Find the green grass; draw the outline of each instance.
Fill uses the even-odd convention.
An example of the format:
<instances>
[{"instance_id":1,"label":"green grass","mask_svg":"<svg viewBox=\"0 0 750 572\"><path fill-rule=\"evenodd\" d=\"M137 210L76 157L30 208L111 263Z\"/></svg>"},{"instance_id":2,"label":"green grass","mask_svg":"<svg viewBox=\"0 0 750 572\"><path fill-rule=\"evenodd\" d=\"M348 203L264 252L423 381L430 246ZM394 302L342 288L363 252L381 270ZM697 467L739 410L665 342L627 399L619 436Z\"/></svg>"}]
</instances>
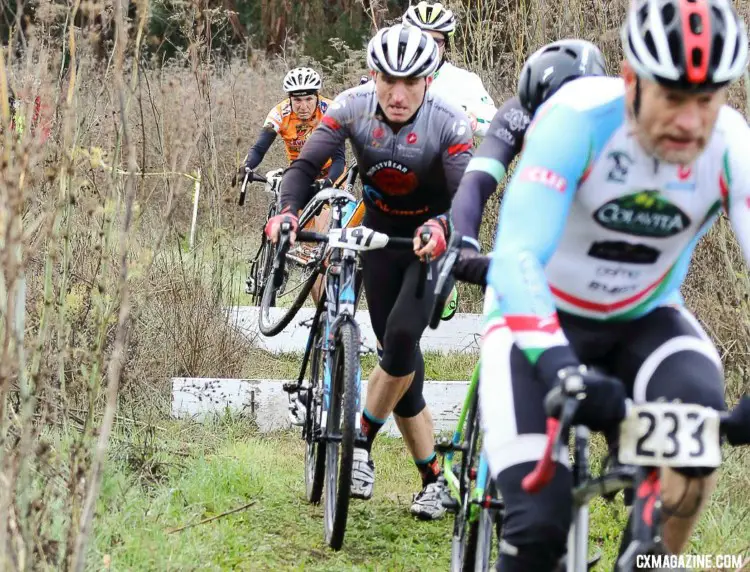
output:
<instances>
[{"instance_id":1,"label":"green grass","mask_svg":"<svg viewBox=\"0 0 750 572\"><path fill-rule=\"evenodd\" d=\"M298 433L258 434L249 422L229 418L204 426L186 422L162 422L156 438L146 446L116 446L104 482L98 506L94 543L90 555L90 569L101 569L106 554L111 561L111 570L448 570L452 517L430 523L417 521L408 514L410 500L419 483L416 470L401 440L380 436L373 447L377 479L374 498L368 502L352 500L344 547L340 552L332 552L323 541L323 507L309 505L304 498L303 445ZM750 554L749 510L750 462L747 453L731 452L722 470L723 478L689 548L691 553ZM610 569L627 515L620 501L610 504L595 500L591 508L591 550L604 552L604 563L599 569ZM242 511L171 534L172 529L215 516L248 503L254 504ZM601 442L592 446L592 458L599 456Z\"/></svg>"},{"instance_id":2,"label":"green grass","mask_svg":"<svg viewBox=\"0 0 750 572\"><path fill-rule=\"evenodd\" d=\"M236 427L223 438L205 440L204 430L190 431L160 444L165 463L174 463L159 484L149 484L133 472L128 473L121 462L107 474L99 506L95 549L91 555L91 564L101 563L106 553L111 558L112 570L347 570L372 569L395 570L446 569L448 561L450 522L426 523L415 521L408 513L409 502L419 483L417 473L400 440L382 439L374 446L378 480L375 497L371 502L352 501L344 549L335 554L323 542L323 507L309 505L304 498L303 445L297 434L255 435L249 426L245 436ZM171 534L167 531L241 506L254 501L248 509L202 525ZM178 423L169 432L179 435ZM213 430L226 432L226 428L214 426ZM179 452L187 447L189 456Z\"/></svg>"}]
</instances>

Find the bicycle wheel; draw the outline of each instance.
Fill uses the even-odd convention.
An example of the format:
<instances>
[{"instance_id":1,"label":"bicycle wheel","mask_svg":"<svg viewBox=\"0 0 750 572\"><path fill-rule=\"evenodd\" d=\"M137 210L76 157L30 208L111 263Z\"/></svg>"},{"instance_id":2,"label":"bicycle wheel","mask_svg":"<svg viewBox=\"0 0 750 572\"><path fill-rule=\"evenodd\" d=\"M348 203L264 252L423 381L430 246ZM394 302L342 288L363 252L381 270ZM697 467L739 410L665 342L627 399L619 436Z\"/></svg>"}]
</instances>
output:
<instances>
[{"instance_id":1,"label":"bicycle wheel","mask_svg":"<svg viewBox=\"0 0 750 572\"><path fill-rule=\"evenodd\" d=\"M343 542L349 505L356 423L358 393L358 342L354 325L348 320L341 324L336 335L334 350L332 355L331 390L330 406L328 411L327 428L325 484L326 488L324 518L326 542L335 550L339 550Z\"/></svg>"},{"instance_id":2,"label":"bicycle wheel","mask_svg":"<svg viewBox=\"0 0 750 572\"><path fill-rule=\"evenodd\" d=\"M323 354L321 346L323 338L321 325L315 335L312 352L310 366L309 386L306 397L306 417L304 435L306 443L305 470L306 498L310 503L318 504L321 498L324 484L326 450L325 443L320 439L321 429L321 420L323 412L322 360Z\"/></svg>"},{"instance_id":3,"label":"bicycle wheel","mask_svg":"<svg viewBox=\"0 0 750 572\"><path fill-rule=\"evenodd\" d=\"M468 416L466 422L463 442L468 441L469 445L468 449L462 456L459 479L461 499L461 504L456 513L452 538L451 559L451 571L456 572L473 571L477 537L475 526L472 535L472 527L470 522L471 506L470 501L475 472L475 466L478 460L477 448L479 433L479 420L478 401L476 391L472 398Z\"/></svg>"},{"instance_id":4,"label":"bicycle wheel","mask_svg":"<svg viewBox=\"0 0 750 572\"><path fill-rule=\"evenodd\" d=\"M481 508L478 519L472 526L475 530L476 542L474 572L487 572L493 569L493 547L497 547L497 543L494 539L500 537L502 524L502 511L495 508ZM494 481L488 474L485 477L486 486L485 495L493 499L497 499L496 489Z\"/></svg>"},{"instance_id":5,"label":"bicycle wheel","mask_svg":"<svg viewBox=\"0 0 750 572\"><path fill-rule=\"evenodd\" d=\"M259 329L264 336L274 336L283 330L291 321L303 305L320 273L321 263L317 259L308 270L302 269L296 263L288 264L285 268L285 278L278 292L274 291L270 278L266 282L261 299L259 318ZM299 270L307 273L300 283L295 282L293 290L289 289L290 276L296 277Z\"/></svg>"},{"instance_id":6,"label":"bicycle wheel","mask_svg":"<svg viewBox=\"0 0 750 572\"><path fill-rule=\"evenodd\" d=\"M273 260L273 246L263 234L261 249L257 258L253 263L253 270L254 286L252 294L252 301L253 305L257 305L261 302L264 288L269 281ZM272 297L269 301L269 306L275 306L275 293L272 293Z\"/></svg>"}]
</instances>

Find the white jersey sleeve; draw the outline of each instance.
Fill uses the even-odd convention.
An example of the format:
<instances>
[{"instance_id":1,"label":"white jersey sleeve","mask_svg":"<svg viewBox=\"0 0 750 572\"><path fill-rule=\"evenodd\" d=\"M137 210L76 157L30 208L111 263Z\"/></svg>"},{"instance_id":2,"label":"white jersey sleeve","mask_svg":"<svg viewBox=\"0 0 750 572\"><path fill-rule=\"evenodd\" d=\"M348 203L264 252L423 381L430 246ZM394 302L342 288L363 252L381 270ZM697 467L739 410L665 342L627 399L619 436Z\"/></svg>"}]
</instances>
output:
<instances>
[{"instance_id":1,"label":"white jersey sleeve","mask_svg":"<svg viewBox=\"0 0 750 572\"><path fill-rule=\"evenodd\" d=\"M747 151L750 147L750 126L740 113L735 110L726 107L721 110L720 120L727 128L727 136L728 150L724 168L725 173L724 178L720 183L722 187L722 194L732 227L742 250L746 263L750 268L750 163L747 159Z\"/></svg>"},{"instance_id":2,"label":"white jersey sleeve","mask_svg":"<svg viewBox=\"0 0 750 572\"><path fill-rule=\"evenodd\" d=\"M462 107L471 118L476 120L476 124L473 128L475 136L484 137L496 112L494 102L484 87L482 81L477 74L467 71L448 62L444 62L435 74L430 90L453 103Z\"/></svg>"}]
</instances>

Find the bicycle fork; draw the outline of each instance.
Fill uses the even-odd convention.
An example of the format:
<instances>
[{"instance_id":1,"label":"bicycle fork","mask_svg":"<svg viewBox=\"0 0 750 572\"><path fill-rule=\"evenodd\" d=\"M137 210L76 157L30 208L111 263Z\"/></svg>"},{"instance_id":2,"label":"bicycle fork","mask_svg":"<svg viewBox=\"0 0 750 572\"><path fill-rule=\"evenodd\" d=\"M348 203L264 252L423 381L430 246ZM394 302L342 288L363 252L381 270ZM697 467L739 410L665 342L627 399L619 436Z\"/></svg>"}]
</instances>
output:
<instances>
[{"instance_id":1,"label":"bicycle fork","mask_svg":"<svg viewBox=\"0 0 750 572\"><path fill-rule=\"evenodd\" d=\"M469 446L465 425L472 402L476 395L479 377L480 366L478 361L474 369L464 401L456 428L451 439L443 438L438 441L435 446L436 451L443 454L443 476L450 492L450 497L444 500L443 504L447 509L455 511L461 506L461 484L454 473L452 463L454 454L457 450L464 454L468 454ZM484 471L480 473L484 480Z\"/></svg>"},{"instance_id":2,"label":"bicycle fork","mask_svg":"<svg viewBox=\"0 0 750 572\"><path fill-rule=\"evenodd\" d=\"M589 563L588 556L589 510L588 502L584 502L578 506L574 505L572 519L568 537L568 552L566 558L566 572L586 572L596 561ZM575 488L586 480L588 472L588 460L589 429L581 424L575 427L575 456L573 480Z\"/></svg>"}]
</instances>

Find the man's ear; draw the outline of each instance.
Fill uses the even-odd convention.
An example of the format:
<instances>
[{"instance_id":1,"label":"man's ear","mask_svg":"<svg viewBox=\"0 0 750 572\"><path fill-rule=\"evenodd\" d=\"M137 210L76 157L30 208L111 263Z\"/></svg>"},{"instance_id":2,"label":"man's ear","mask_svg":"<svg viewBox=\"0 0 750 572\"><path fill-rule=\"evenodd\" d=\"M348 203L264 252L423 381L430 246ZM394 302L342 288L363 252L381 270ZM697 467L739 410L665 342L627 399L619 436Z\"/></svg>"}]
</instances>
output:
<instances>
[{"instance_id":1,"label":"man's ear","mask_svg":"<svg viewBox=\"0 0 750 572\"><path fill-rule=\"evenodd\" d=\"M639 104L636 102L637 82L637 75L631 64L624 59L621 63L621 72L620 74L624 82L626 107L629 113L637 113L634 107Z\"/></svg>"},{"instance_id":2,"label":"man's ear","mask_svg":"<svg viewBox=\"0 0 750 572\"><path fill-rule=\"evenodd\" d=\"M626 89L634 86L637 77L635 71L627 60L623 60L621 63L621 69L620 74L624 81Z\"/></svg>"}]
</instances>

